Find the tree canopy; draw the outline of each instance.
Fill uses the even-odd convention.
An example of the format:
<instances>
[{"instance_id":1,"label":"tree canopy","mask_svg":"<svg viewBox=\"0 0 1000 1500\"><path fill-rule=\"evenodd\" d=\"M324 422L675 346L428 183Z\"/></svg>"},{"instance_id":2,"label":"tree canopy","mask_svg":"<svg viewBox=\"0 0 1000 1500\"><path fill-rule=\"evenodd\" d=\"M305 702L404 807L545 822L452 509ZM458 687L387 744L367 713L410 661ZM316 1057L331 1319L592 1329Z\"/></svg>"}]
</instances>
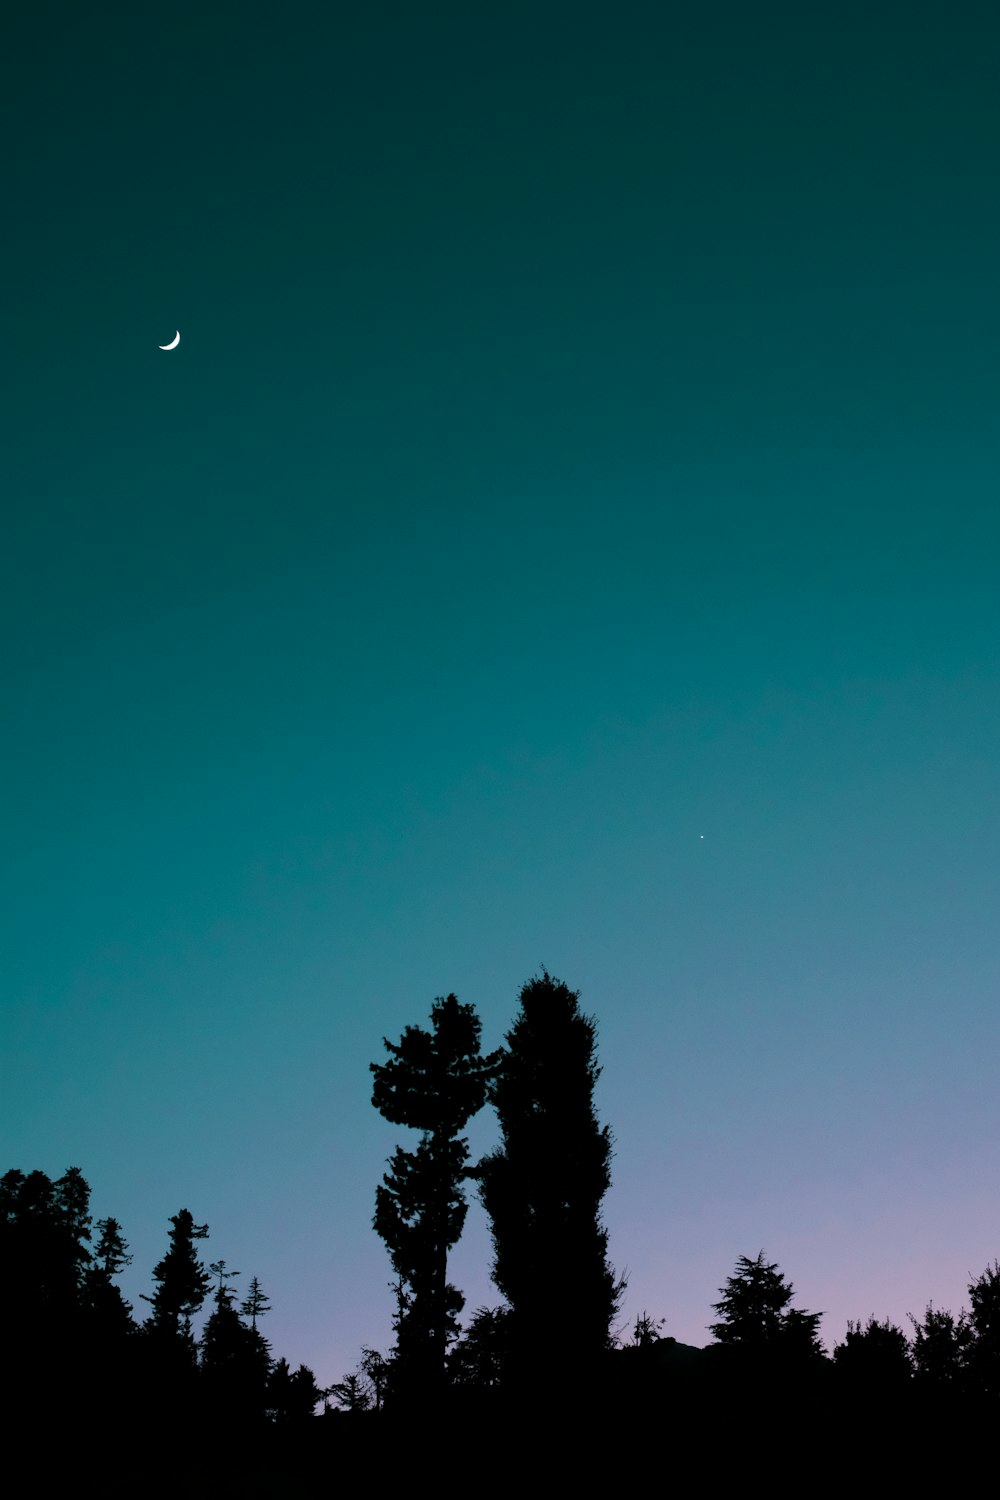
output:
<instances>
[{"instance_id":1,"label":"tree canopy","mask_svg":"<svg viewBox=\"0 0 1000 1500\"><path fill-rule=\"evenodd\" d=\"M573 1370L590 1363L611 1345L611 1326L623 1287L607 1260L607 1233L601 1218L601 1202L610 1184L611 1132L597 1121L593 1094L600 1071L596 1057L596 1025L580 1011L579 994L544 970L520 989L520 1012L506 1037L507 1051L491 1091L501 1130L501 1143L478 1167L482 1201L491 1220L494 1253L493 1280L510 1305L510 1350L515 1365L535 1368L541 1355Z\"/></svg>"},{"instance_id":2,"label":"tree canopy","mask_svg":"<svg viewBox=\"0 0 1000 1500\"><path fill-rule=\"evenodd\" d=\"M818 1336L818 1326L822 1315L789 1307L793 1294L793 1287L779 1270L777 1263L766 1263L763 1250L754 1258L739 1256L735 1271L720 1291L720 1301L711 1305L721 1318L708 1328L719 1344L736 1345L748 1350L779 1350L789 1354L818 1355L823 1353Z\"/></svg>"},{"instance_id":3,"label":"tree canopy","mask_svg":"<svg viewBox=\"0 0 1000 1500\"><path fill-rule=\"evenodd\" d=\"M208 1226L196 1224L190 1211L186 1207L170 1218L169 1249L151 1273L158 1286L150 1300L153 1310L150 1321L151 1332L186 1341L193 1348L191 1333L192 1318L202 1305L211 1285L211 1276L197 1257L195 1242L208 1237Z\"/></svg>"},{"instance_id":4,"label":"tree canopy","mask_svg":"<svg viewBox=\"0 0 1000 1500\"><path fill-rule=\"evenodd\" d=\"M834 1346L833 1357L837 1368L849 1381L867 1388L879 1388L887 1395L908 1384L913 1374L913 1358L909 1342L903 1330L888 1319L879 1321L872 1314L865 1325L849 1319L844 1341Z\"/></svg>"},{"instance_id":5,"label":"tree canopy","mask_svg":"<svg viewBox=\"0 0 1000 1500\"><path fill-rule=\"evenodd\" d=\"M398 1045L383 1039L390 1060L370 1065L374 1076L373 1103L386 1119L421 1132L416 1151L398 1147L376 1192L374 1227L386 1245L399 1280L395 1375L412 1390L436 1386L443 1379L447 1343L458 1334L457 1315L465 1302L460 1291L447 1281L447 1254L461 1234L467 1211L464 1183L468 1173L468 1141L458 1133L485 1102L488 1086L499 1060L499 1053L481 1054L481 1024L473 1007L452 994L433 1002L430 1031L408 1025Z\"/></svg>"}]
</instances>

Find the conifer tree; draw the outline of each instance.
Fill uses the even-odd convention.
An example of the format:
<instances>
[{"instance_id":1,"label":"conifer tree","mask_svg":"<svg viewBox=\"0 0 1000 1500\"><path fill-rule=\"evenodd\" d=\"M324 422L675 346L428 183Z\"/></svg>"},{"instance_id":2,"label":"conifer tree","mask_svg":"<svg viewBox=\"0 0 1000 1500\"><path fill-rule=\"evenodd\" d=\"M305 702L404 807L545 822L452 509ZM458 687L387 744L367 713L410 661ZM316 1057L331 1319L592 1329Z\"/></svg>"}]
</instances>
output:
<instances>
[{"instance_id":1,"label":"conifer tree","mask_svg":"<svg viewBox=\"0 0 1000 1500\"><path fill-rule=\"evenodd\" d=\"M79 1168L71 1167L55 1182L38 1169L26 1175L16 1169L5 1174L0 1183L0 1268L12 1293L5 1309L3 1339L8 1371L16 1373L17 1390L11 1390L11 1412L38 1398L38 1392L51 1383L54 1371L65 1388L77 1391L75 1406L80 1413L107 1391L108 1360L104 1358L105 1330L92 1299L93 1258L89 1245L91 1236L90 1189ZM130 1331L129 1310L114 1287L110 1290L120 1315L115 1337Z\"/></svg>"},{"instance_id":2,"label":"conifer tree","mask_svg":"<svg viewBox=\"0 0 1000 1500\"><path fill-rule=\"evenodd\" d=\"M344 1411L353 1414L369 1410L373 1404L373 1395L361 1371L355 1371L330 1387L324 1394L333 1397L336 1402Z\"/></svg>"},{"instance_id":3,"label":"conifer tree","mask_svg":"<svg viewBox=\"0 0 1000 1500\"><path fill-rule=\"evenodd\" d=\"M19 1367L25 1390L32 1384L30 1369L63 1367L65 1379L76 1378L84 1347L85 1279L91 1257L88 1242L90 1237L89 1188L79 1168L70 1168L55 1182L38 1169L26 1175L17 1169L7 1172L0 1183L0 1257L6 1284L17 1293L9 1299L5 1314L4 1341L11 1369Z\"/></svg>"},{"instance_id":4,"label":"conifer tree","mask_svg":"<svg viewBox=\"0 0 1000 1500\"><path fill-rule=\"evenodd\" d=\"M97 1221L96 1227L99 1232L99 1239L93 1254L94 1265L104 1276L111 1278L118 1274L124 1267L131 1264L133 1259L123 1235L121 1226L117 1220L109 1217Z\"/></svg>"},{"instance_id":5,"label":"conifer tree","mask_svg":"<svg viewBox=\"0 0 1000 1500\"><path fill-rule=\"evenodd\" d=\"M213 1310L206 1323L201 1342L201 1379L206 1400L217 1421L225 1424L252 1421L263 1415L270 1361L267 1345L255 1327L248 1327L241 1319L234 1305L234 1291L226 1284L241 1273L227 1270L225 1260L211 1263L209 1271L218 1278ZM266 1301L257 1283L257 1297L246 1299L256 1304L258 1317L261 1311L260 1300Z\"/></svg>"},{"instance_id":6,"label":"conifer tree","mask_svg":"<svg viewBox=\"0 0 1000 1500\"><path fill-rule=\"evenodd\" d=\"M317 1386L313 1370L301 1364L296 1371L291 1372L287 1359L283 1358L275 1363L268 1377L266 1388L266 1404L268 1413L278 1424L299 1423L312 1416L319 1400L323 1398L324 1392Z\"/></svg>"},{"instance_id":7,"label":"conifer tree","mask_svg":"<svg viewBox=\"0 0 1000 1500\"><path fill-rule=\"evenodd\" d=\"M270 1311L270 1302L263 1290L258 1279L255 1275L249 1284L248 1293L240 1308L242 1314L246 1317L250 1318L252 1331L257 1332L257 1319Z\"/></svg>"},{"instance_id":8,"label":"conifer tree","mask_svg":"<svg viewBox=\"0 0 1000 1500\"><path fill-rule=\"evenodd\" d=\"M374 1226L386 1245L399 1280L396 1357L392 1365L397 1384L430 1395L443 1381L446 1345L457 1332L456 1317L465 1299L447 1280L447 1253L460 1237L467 1210L463 1184L468 1174L468 1142L459 1133L482 1105L500 1054L481 1055L481 1025L473 1007L452 995L435 1001L431 1014L432 1029L407 1026L398 1045L383 1040L390 1060L370 1067L374 1075L373 1104L386 1119L421 1132L416 1151L397 1148L377 1192Z\"/></svg>"},{"instance_id":9,"label":"conifer tree","mask_svg":"<svg viewBox=\"0 0 1000 1500\"><path fill-rule=\"evenodd\" d=\"M607 1260L607 1234L601 1218L601 1201L610 1184L612 1141L609 1127L598 1124L593 1096L600 1069L596 1060L596 1025L579 1008L579 994L545 971L524 985L520 993L520 1013L506 1037L507 1051L491 1092L501 1131L501 1145L479 1164L481 1198L491 1220L494 1251L493 1279L510 1305L509 1350L516 1379L557 1361L565 1372L583 1374L611 1343L611 1325L624 1287Z\"/></svg>"},{"instance_id":10,"label":"conifer tree","mask_svg":"<svg viewBox=\"0 0 1000 1500\"><path fill-rule=\"evenodd\" d=\"M737 1261L735 1273L727 1281L713 1309L721 1315L719 1321L708 1327L719 1344L739 1346L746 1351L782 1352L792 1356L817 1356L823 1353L817 1330L822 1313L810 1313L789 1307L794 1289L774 1263L766 1263L762 1250L754 1260L742 1255Z\"/></svg>"},{"instance_id":11,"label":"conifer tree","mask_svg":"<svg viewBox=\"0 0 1000 1500\"><path fill-rule=\"evenodd\" d=\"M113 1278L133 1259L119 1223L114 1217L97 1221L96 1227L99 1236L86 1277L87 1299L94 1322L96 1336L101 1343L113 1345L133 1332L132 1307L124 1298Z\"/></svg>"},{"instance_id":12,"label":"conifer tree","mask_svg":"<svg viewBox=\"0 0 1000 1500\"><path fill-rule=\"evenodd\" d=\"M208 1225L196 1225L189 1210L183 1209L170 1218L169 1249L154 1269L153 1278L159 1284L152 1298L143 1298L152 1304L153 1311L147 1327L155 1335L182 1344L193 1360L192 1318L202 1306L211 1284L211 1277L196 1255L195 1242L208 1237Z\"/></svg>"},{"instance_id":13,"label":"conifer tree","mask_svg":"<svg viewBox=\"0 0 1000 1500\"><path fill-rule=\"evenodd\" d=\"M72 1294L78 1294L82 1289L86 1269L92 1258L87 1243L91 1237L91 1218L89 1210L90 1189L79 1168L71 1167L53 1185L52 1201L61 1249L66 1265L68 1282L72 1287Z\"/></svg>"}]
</instances>

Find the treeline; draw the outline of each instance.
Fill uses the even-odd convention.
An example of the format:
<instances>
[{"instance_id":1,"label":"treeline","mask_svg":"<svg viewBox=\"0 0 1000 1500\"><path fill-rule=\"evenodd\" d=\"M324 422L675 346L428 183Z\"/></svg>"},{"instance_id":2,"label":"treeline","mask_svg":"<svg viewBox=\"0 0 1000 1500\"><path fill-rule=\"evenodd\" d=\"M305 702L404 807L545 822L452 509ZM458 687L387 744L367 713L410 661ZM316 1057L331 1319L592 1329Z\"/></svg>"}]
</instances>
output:
<instances>
[{"instance_id":1,"label":"treeline","mask_svg":"<svg viewBox=\"0 0 1000 1500\"><path fill-rule=\"evenodd\" d=\"M786 1398L905 1404L912 1397L926 1407L1000 1398L1000 1265L989 1266L969 1287L970 1309L956 1314L929 1305L909 1335L886 1319L850 1322L844 1339L828 1357L818 1336L822 1315L792 1307L793 1287L765 1256L741 1257L714 1306L713 1343L701 1350L659 1335L665 1321L643 1313L623 1340L615 1326L625 1283L608 1262L601 1203L610 1182L612 1135L596 1118L593 1095L598 1076L595 1023L580 1011L578 994L543 970L520 991L520 1008L502 1049L483 1055L477 1013L452 995L434 1002L430 1029L407 1027L398 1043L383 1041L389 1060L372 1064L374 1105L387 1119L418 1132L416 1147L398 1146L376 1191L375 1229L385 1242L395 1273L395 1344L386 1354L366 1349L357 1370L332 1390L335 1400L352 1412L389 1408L426 1410L445 1397L494 1394L524 1410L620 1398L633 1407L649 1400L734 1400L781 1388ZM493 1249L492 1277L503 1301L477 1310L463 1330L458 1322L465 1298L447 1279L447 1255L462 1231L469 1186L476 1188L490 1221ZM496 1110L501 1144L477 1164L470 1162L464 1127L487 1102Z\"/></svg>"},{"instance_id":2,"label":"treeline","mask_svg":"<svg viewBox=\"0 0 1000 1500\"><path fill-rule=\"evenodd\" d=\"M184 1208L171 1218L166 1252L153 1271L148 1316L139 1319L115 1280L132 1258L119 1221L111 1217L92 1222L89 1188L79 1168L72 1167L54 1181L41 1171L9 1170L0 1180L0 1275L5 1288L4 1347L7 1373L16 1373L6 1411L23 1423L52 1408L71 1413L83 1426L103 1426L110 1415L127 1427L224 1427L235 1431L268 1421L287 1425L311 1416L323 1394L307 1366L292 1371L286 1359L275 1359L258 1325L271 1305L256 1276L239 1303L224 1259L204 1265L196 1250L209 1232ZM194 1335L193 1321L207 1300L212 1308L199 1338Z\"/></svg>"},{"instance_id":3,"label":"treeline","mask_svg":"<svg viewBox=\"0 0 1000 1500\"><path fill-rule=\"evenodd\" d=\"M909 1334L887 1320L854 1321L829 1356L819 1338L822 1314L794 1307L792 1284L766 1255L741 1256L714 1305L713 1342L702 1350L661 1335L665 1320L643 1312L623 1338L618 1322L626 1280L610 1264L601 1204L611 1181L612 1135L595 1112L596 1030L574 991L544 971L521 988L518 1012L501 1048L484 1054L475 1008L450 995L433 1003L429 1028L411 1025L372 1067L374 1107L412 1134L393 1152L375 1195L374 1225L393 1266L394 1343L387 1351L365 1348L355 1371L322 1390L309 1369L275 1358L260 1328L270 1302L256 1277L238 1294L225 1260L205 1264L198 1251L209 1232L185 1208L171 1218L166 1252L153 1270L144 1318L124 1300L116 1279L131 1257L118 1221L90 1219L88 1185L76 1167L54 1181L41 1172L9 1171L0 1182L0 1274L8 1295L4 1313L6 1364L18 1377L7 1412L14 1422L68 1406L86 1429L108 1431L109 1420L139 1436L198 1434L246 1470L270 1444L271 1453L305 1452L322 1432L369 1462L387 1431L425 1433L436 1416L468 1439L470 1455L500 1415L509 1430L556 1433L594 1413L588 1462L670 1419L689 1435L714 1431L723 1412L727 1430L752 1438L777 1405L801 1433L838 1411L854 1423L912 1415L917 1423L1000 1403L1000 1263L991 1265L969 1285L970 1307L955 1314L928 1306ZM462 1321L464 1295L448 1278L448 1256L463 1230L469 1190L477 1191L490 1221L497 1302ZM497 1113L499 1144L478 1162L471 1159L465 1126L487 1104ZM411 1449L402 1442L393 1448L402 1475ZM320 1401L334 1422L310 1422ZM198 1337L193 1323L207 1302L210 1312Z\"/></svg>"}]
</instances>

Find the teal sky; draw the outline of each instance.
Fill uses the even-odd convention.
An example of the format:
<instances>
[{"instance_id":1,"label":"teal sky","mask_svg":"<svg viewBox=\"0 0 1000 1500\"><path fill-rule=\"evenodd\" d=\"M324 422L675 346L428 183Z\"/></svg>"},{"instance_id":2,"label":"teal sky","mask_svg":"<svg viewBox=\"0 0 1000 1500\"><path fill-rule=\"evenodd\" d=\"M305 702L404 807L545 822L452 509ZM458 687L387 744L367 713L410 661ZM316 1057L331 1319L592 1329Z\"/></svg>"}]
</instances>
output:
<instances>
[{"instance_id":1,"label":"teal sky","mask_svg":"<svg viewBox=\"0 0 1000 1500\"><path fill-rule=\"evenodd\" d=\"M1000 339L1000 18L989 4L256 4L38 4L17 6L5 40L7 129L3 626L3 1168L84 1169L98 1214L116 1214L136 1251L127 1291L138 1299L181 1205L212 1226L211 1250L266 1286L275 1349L332 1381L389 1336L389 1264L370 1226L375 1184L399 1134L371 1109L368 1063L447 991L478 1005L490 1047L513 1020L518 988L541 964L579 990L601 1031L600 1109L618 1141L607 1219L614 1263L631 1274L624 1320L648 1307L679 1339L704 1344L711 1303L740 1253L777 1259L832 1348L848 1320L952 1305L1000 1248L996 1083L1000 800ZM477 1206L453 1266L470 1308L492 1300L487 1230Z\"/></svg>"}]
</instances>

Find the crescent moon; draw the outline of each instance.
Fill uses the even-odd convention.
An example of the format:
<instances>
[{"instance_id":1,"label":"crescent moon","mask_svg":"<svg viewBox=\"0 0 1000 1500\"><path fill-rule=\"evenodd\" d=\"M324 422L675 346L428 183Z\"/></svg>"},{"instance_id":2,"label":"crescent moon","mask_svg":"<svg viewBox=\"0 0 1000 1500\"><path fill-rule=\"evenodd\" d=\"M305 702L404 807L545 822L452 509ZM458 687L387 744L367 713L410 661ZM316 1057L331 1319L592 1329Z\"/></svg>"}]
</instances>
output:
<instances>
[{"instance_id":1,"label":"crescent moon","mask_svg":"<svg viewBox=\"0 0 1000 1500\"><path fill-rule=\"evenodd\" d=\"M173 350L179 345L180 339L180 333L177 331L173 340L166 345L158 346L162 350Z\"/></svg>"}]
</instances>

